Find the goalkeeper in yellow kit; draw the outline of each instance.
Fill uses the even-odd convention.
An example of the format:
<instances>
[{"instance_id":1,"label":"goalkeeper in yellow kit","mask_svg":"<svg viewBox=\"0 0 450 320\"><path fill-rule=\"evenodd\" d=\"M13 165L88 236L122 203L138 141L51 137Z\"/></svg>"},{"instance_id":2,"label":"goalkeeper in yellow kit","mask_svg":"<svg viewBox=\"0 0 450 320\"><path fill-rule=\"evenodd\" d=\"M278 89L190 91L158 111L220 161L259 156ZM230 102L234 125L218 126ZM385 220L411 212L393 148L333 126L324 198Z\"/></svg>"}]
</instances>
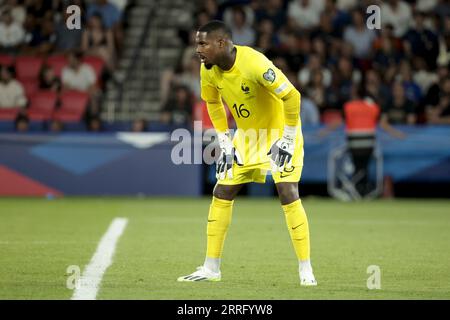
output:
<instances>
[{"instance_id":1,"label":"goalkeeper in yellow kit","mask_svg":"<svg viewBox=\"0 0 450 320\"><path fill-rule=\"evenodd\" d=\"M208 216L207 235L207 250L204 264L193 273L186 276L179 277L177 281L221 281L220 266L222 251L228 227L231 221L233 200L244 184L251 182L264 183L269 170L272 174L285 216L287 225L299 263L300 285L312 286L317 284L310 262L310 246L308 221L298 193L298 183L300 179L303 163L303 141L300 118L300 94L278 68L262 54L250 47L234 45L231 40L231 32L222 21L211 21L199 29L196 35L197 53L201 60L201 97L206 101L209 115L216 130L221 152L217 161L216 174L218 181L213 192L213 197ZM222 98L226 103L236 121L237 129L235 135L231 139Z\"/></svg>"}]
</instances>

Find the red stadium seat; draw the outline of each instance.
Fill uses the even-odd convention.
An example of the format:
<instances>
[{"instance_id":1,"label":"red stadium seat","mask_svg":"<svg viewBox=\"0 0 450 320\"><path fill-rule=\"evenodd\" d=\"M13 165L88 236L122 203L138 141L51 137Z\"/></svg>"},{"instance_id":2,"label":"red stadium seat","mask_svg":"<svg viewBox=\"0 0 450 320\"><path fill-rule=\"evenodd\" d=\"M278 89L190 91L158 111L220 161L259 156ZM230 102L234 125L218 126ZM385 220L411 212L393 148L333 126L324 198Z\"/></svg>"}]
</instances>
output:
<instances>
[{"instance_id":1,"label":"red stadium seat","mask_svg":"<svg viewBox=\"0 0 450 320\"><path fill-rule=\"evenodd\" d=\"M60 99L61 103L61 107L55 111L53 119L58 120L62 122L77 122L81 120L84 114L89 101L89 97L88 93L72 90L62 93Z\"/></svg>"},{"instance_id":2,"label":"red stadium seat","mask_svg":"<svg viewBox=\"0 0 450 320\"><path fill-rule=\"evenodd\" d=\"M39 84L38 80L32 79L26 79L24 80L20 80L25 92L25 94L28 100L30 100L33 95L39 90Z\"/></svg>"},{"instance_id":3,"label":"red stadium seat","mask_svg":"<svg viewBox=\"0 0 450 320\"><path fill-rule=\"evenodd\" d=\"M12 66L14 63L14 57L9 55L0 55L0 65L8 66Z\"/></svg>"},{"instance_id":4,"label":"red stadium seat","mask_svg":"<svg viewBox=\"0 0 450 320\"><path fill-rule=\"evenodd\" d=\"M100 80L103 70L105 66L105 63L103 59L99 57L93 56L86 56L83 58L83 62L89 64L94 70L96 74L97 80Z\"/></svg>"},{"instance_id":5,"label":"red stadium seat","mask_svg":"<svg viewBox=\"0 0 450 320\"><path fill-rule=\"evenodd\" d=\"M325 124L339 124L343 123L343 116L340 110L325 110L322 115L322 123Z\"/></svg>"},{"instance_id":6,"label":"red stadium seat","mask_svg":"<svg viewBox=\"0 0 450 320\"><path fill-rule=\"evenodd\" d=\"M43 59L38 57L24 56L20 56L16 58L15 66L16 68L16 74L17 78L21 80L32 79L38 79L39 74L43 64Z\"/></svg>"},{"instance_id":7,"label":"red stadium seat","mask_svg":"<svg viewBox=\"0 0 450 320\"><path fill-rule=\"evenodd\" d=\"M62 70L68 63L67 59L65 55L55 55L47 58L46 63L49 66L54 70L55 74L59 77L61 77L62 71Z\"/></svg>"},{"instance_id":8,"label":"red stadium seat","mask_svg":"<svg viewBox=\"0 0 450 320\"><path fill-rule=\"evenodd\" d=\"M17 117L21 109L20 107L15 107L13 108L0 108L0 120L14 121Z\"/></svg>"},{"instance_id":9,"label":"red stadium seat","mask_svg":"<svg viewBox=\"0 0 450 320\"><path fill-rule=\"evenodd\" d=\"M42 90L35 93L31 98L31 102L27 113L30 120L35 120L40 121L51 120L53 112L55 108L57 99L57 93L49 90Z\"/></svg>"}]
</instances>

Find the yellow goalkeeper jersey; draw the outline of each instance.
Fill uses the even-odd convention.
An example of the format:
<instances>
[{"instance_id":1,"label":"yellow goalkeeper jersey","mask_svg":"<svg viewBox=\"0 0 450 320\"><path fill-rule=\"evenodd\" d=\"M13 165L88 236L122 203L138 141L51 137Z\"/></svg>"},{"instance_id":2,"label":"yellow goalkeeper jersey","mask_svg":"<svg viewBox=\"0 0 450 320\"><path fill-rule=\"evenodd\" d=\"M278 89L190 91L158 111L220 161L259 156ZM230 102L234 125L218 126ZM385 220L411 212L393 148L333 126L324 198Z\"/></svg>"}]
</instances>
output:
<instances>
[{"instance_id":1,"label":"yellow goalkeeper jersey","mask_svg":"<svg viewBox=\"0 0 450 320\"><path fill-rule=\"evenodd\" d=\"M268 151L273 142L281 137L284 126L284 110L282 98L295 88L283 73L266 57L261 53L249 47L234 45L237 50L235 63L231 69L224 71L215 65L209 70L205 68L204 64L201 65L201 97L208 103L216 103L223 100L233 115L237 128L233 141L235 146L241 155L245 166L265 163L269 162ZM296 144L296 150L294 154L294 165L303 165L303 139L300 127L297 133Z\"/></svg>"}]
</instances>

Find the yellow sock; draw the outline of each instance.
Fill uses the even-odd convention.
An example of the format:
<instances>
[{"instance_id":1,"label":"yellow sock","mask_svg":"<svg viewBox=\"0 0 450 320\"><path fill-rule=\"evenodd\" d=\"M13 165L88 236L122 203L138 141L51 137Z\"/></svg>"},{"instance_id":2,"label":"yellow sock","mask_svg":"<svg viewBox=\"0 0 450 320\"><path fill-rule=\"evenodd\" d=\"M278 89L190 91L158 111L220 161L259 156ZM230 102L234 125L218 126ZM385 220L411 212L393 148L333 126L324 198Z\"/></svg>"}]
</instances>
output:
<instances>
[{"instance_id":1,"label":"yellow sock","mask_svg":"<svg viewBox=\"0 0 450 320\"><path fill-rule=\"evenodd\" d=\"M282 206L285 216L287 225L294 248L298 259L302 261L310 259L310 248L309 229L307 217L305 211L303 207L300 199L288 204Z\"/></svg>"},{"instance_id":2,"label":"yellow sock","mask_svg":"<svg viewBox=\"0 0 450 320\"><path fill-rule=\"evenodd\" d=\"M208 217L207 232L207 251L206 256L210 258L220 258L222 254L223 247L226 235L229 225L231 222L233 201L225 200L214 197L211 204Z\"/></svg>"}]
</instances>

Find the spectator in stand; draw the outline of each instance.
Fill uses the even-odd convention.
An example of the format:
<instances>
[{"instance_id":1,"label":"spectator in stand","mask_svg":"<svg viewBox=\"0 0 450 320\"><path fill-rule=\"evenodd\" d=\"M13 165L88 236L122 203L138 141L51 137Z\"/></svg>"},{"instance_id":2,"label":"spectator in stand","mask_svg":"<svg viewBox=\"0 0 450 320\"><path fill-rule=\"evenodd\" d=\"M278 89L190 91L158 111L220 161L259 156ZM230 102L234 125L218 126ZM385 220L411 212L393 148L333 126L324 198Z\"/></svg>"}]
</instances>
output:
<instances>
[{"instance_id":1,"label":"spectator in stand","mask_svg":"<svg viewBox=\"0 0 450 320\"><path fill-rule=\"evenodd\" d=\"M40 25L43 20L49 19L53 18L53 1L43 0L25 0L25 3L27 14L32 16L35 18L37 26L38 25Z\"/></svg>"},{"instance_id":2,"label":"spectator in stand","mask_svg":"<svg viewBox=\"0 0 450 320\"><path fill-rule=\"evenodd\" d=\"M404 87L407 98L414 103L416 108L421 102L422 98L422 93L421 89L417 83L413 80L411 66L407 60L403 60L400 64L399 69L400 74L396 78L403 82L402 83Z\"/></svg>"},{"instance_id":3,"label":"spectator in stand","mask_svg":"<svg viewBox=\"0 0 450 320\"><path fill-rule=\"evenodd\" d=\"M14 21L10 11L5 11L1 14L0 27L0 53L15 54L18 52L18 48L23 42L25 37L25 33L23 27L18 23Z\"/></svg>"},{"instance_id":4,"label":"spectator in stand","mask_svg":"<svg viewBox=\"0 0 450 320\"><path fill-rule=\"evenodd\" d=\"M232 32L232 39L234 43L238 45L253 46L256 40L256 35L254 30L246 21L247 18L245 10L241 6L236 6L232 8L232 18L229 26Z\"/></svg>"},{"instance_id":5,"label":"spectator in stand","mask_svg":"<svg viewBox=\"0 0 450 320\"><path fill-rule=\"evenodd\" d=\"M130 0L109 0L110 3L116 6L120 13L122 14L125 10L129 1Z\"/></svg>"},{"instance_id":6,"label":"spectator in stand","mask_svg":"<svg viewBox=\"0 0 450 320\"><path fill-rule=\"evenodd\" d=\"M279 36L275 33L275 28L271 20L267 19L264 19L258 23L257 28L258 34L258 38L263 37L267 37L268 42L269 44L269 48L273 46L279 46L280 42Z\"/></svg>"},{"instance_id":7,"label":"spectator in stand","mask_svg":"<svg viewBox=\"0 0 450 320\"><path fill-rule=\"evenodd\" d=\"M345 102L342 97L339 90L340 82L340 78L335 74L333 74L331 84L326 91L325 100L326 110L332 109L333 110L342 111L342 107L344 102ZM322 110L318 110L322 112L324 111Z\"/></svg>"},{"instance_id":8,"label":"spectator in stand","mask_svg":"<svg viewBox=\"0 0 450 320\"><path fill-rule=\"evenodd\" d=\"M282 42L279 49L277 51L279 55L283 56L286 60L288 64L290 69L295 72L298 72L301 66L304 64L305 58L310 52L310 41L307 36L297 37L296 33L290 32L286 32L282 37ZM302 44L307 49L302 51Z\"/></svg>"},{"instance_id":9,"label":"spectator in stand","mask_svg":"<svg viewBox=\"0 0 450 320\"><path fill-rule=\"evenodd\" d=\"M293 0L289 3L287 12L288 16L288 25L294 30L310 30L315 27L319 26L320 16L324 9L324 0Z\"/></svg>"},{"instance_id":10,"label":"spectator in stand","mask_svg":"<svg viewBox=\"0 0 450 320\"><path fill-rule=\"evenodd\" d=\"M427 111L427 120L429 124L441 124L450 125L450 77L447 76L444 80L437 100L437 104L433 106L429 106L426 111Z\"/></svg>"},{"instance_id":11,"label":"spectator in stand","mask_svg":"<svg viewBox=\"0 0 450 320\"><path fill-rule=\"evenodd\" d=\"M402 43L400 39L394 36L393 29L392 25L386 25L381 31L380 35L377 38L374 43L375 54L373 62L374 67L378 69L383 69L395 65L399 63L402 57L402 49L403 51Z\"/></svg>"},{"instance_id":12,"label":"spectator in stand","mask_svg":"<svg viewBox=\"0 0 450 320\"><path fill-rule=\"evenodd\" d=\"M110 3L106 0L95 0L95 2L89 4L87 8L87 21L95 14L100 14L102 18L103 24L106 29L112 30L114 37L116 48L120 51L122 47L123 41L123 33L121 17L121 13L116 6Z\"/></svg>"},{"instance_id":13,"label":"spectator in stand","mask_svg":"<svg viewBox=\"0 0 450 320\"><path fill-rule=\"evenodd\" d=\"M412 59L413 67L413 81L418 84L420 88L422 93L426 93L431 86L437 81L438 77L436 73L431 70L436 70L430 68L422 57L415 57Z\"/></svg>"},{"instance_id":14,"label":"spectator in stand","mask_svg":"<svg viewBox=\"0 0 450 320\"><path fill-rule=\"evenodd\" d=\"M103 24L105 28L109 29L113 29L120 25L121 19L121 14L117 7L113 4L105 0L95 0L90 3L87 8L87 17L88 21L94 14L99 14L102 18Z\"/></svg>"},{"instance_id":15,"label":"spectator in stand","mask_svg":"<svg viewBox=\"0 0 450 320\"><path fill-rule=\"evenodd\" d=\"M232 5L227 7L224 11L222 20L229 26L233 26L234 22L233 23L234 16L233 18L235 8L236 9L241 9L244 11L245 19L245 27L252 28L255 22L255 14L251 6L245 5L235 4L237 5ZM239 3L239 1L236 2Z\"/></svg>"},{"instance_id":16,"label":"spectator in stand","mask_svg":"<svg viewBox=\"0 0 450 320\"><path fill-rule=\"evenodd\" d=\"M0 66L0 108L6 109L7 108L25 108L27 101L24 90L23 85L14 78L13 68L5 66Z\"/></svg>"},{"instance_id":17,"label":"spectator in stand","mask_svg":"<svg viewBox=\"0 0 450 320\"><path fill-rule=\"evenodd\" d=\"M440 65L437 70L437 79L434 84L432 84L428 90L426 95L424 99L424 105L425 105L427 109L431 107L431 108L438 105L439 101L439 97L443 94L443 85L445 81L445 80L450 74L449 69L447 65Z\"/></svg>"},{"instance_id":18,"label":"spectator in stand","mask_svg":"<svg viewBox=\"0 0 450 320\"><path fill-rule=\"evenodd\" d=\"M279 30L286 22L287 17L285 8L283 6L283 0L267 0L262 2L262 6L258 8L255 12L255 16L257 24L264 19L268 19L272 21L276 30Z\"/></svg>"},{"instance_id":19,"label":"spectator in stand","mask_svg":"<svg viewBox=\"0 0 450 320\"><path fill-rule=\"evenodd\" d=\"M320 114L317 105L307 96L302 96L301 103L301 110L300 108L301 113L302 125L319 125L320 123Z\"/></svg>"},{"instance_id":20,"label":"spectator in stand","mask_svg":"<svg viewBox=\"0 0 450 320\"><path fill-rule=\"evenodd\" d=\"M331 72L327 68L323 67L320 58L317 54L310 54L307 64L304 68L302 68L298 74L298 80L301 87L307 86L311 82L312 73L318 71L322 73L322 78L324 86L328 87L331 83Z\"/></svg>"},{"instance_id":21,"label":"spectator in stand","mask_svg":"<svg viewBox=\"0 0 450 320\"><path fill-rule=\"evenodd\" d=\"M445 18L450 17L450 3L446 0L441 0L437 1L440 2L434 7L435 8L431 11L436 15L442 20L447 19Z\"/></svg>"},{"instance_id":22,"label":"spectator in stand","mask_svg":"<svg viewBox=\"0 0 450 320\"><path fill-rule=\"evenodd\" d=\"M339 94L340 98L346 101L351 100L351 92L353 84L357 85L361 80L361 72L353 67L351 61L347 58L343 57L339 59L337 67L335 69L335 75L337 79L338 89Z\"/></svg>"},{"instance_id":23,"label":"spectator in stand","mask_svg":"<svg viewBox=\"0 0 450 320\"><path fill-rule=\"evenodd\" d=\"M391 92L390 88L386 84L382 82L379 74L376 70L372 69L368 69L365 74L365 87L366 93L372 97L376 101L377 101L380 106L385 106L391 98Z\"/></svg>"},{"instance_id":24,"label":"spectator in stand","mask_svg":"<svg viewBox=\"0 0 450 320\"><path fill-rule=\"evenodd\" d=\"M406 33L412 21L412 14L411 5L405 1L399 0L389 0L387 1L383 1L381 5L381 22L383 26L387 25L389 24L393 26L394 35L397 37L403 37Z\"/></svg>"},{"instance_id":25,"label":"spectator in stand","mask_svg":"<svg viewBox=\"0 0 450 320\"><path fill-rule=\"evenodd\" d=\"M36 20L32 15L27 18L35 21L33 22L30 20L27 22L31 24L28 26L34 25L31 31L26 34L25 40L26 44L22 50L23 53L29 55L46 55L50 53L53 49L56 41L56 35L53 20L49 18L43 20L37 25Z\"/></svg>"},{"instance_id":26,"label":"spectator in stand","mask_svg":"<svg viewBox=\"0 0 450 320\"><path fill-rule=\"evenodd\" d=\"M356 8L356 6L361 2L358 0L334 0L333 2L336 4L337 8L338 8L343 11L349 12L354 9ZM370 1L372 0L368 0Z\"/></svg>"},{"instance_id":27,"label":"spectator in stand","mask_svg":"<svg viewBox=\"0 0 450 320\"><path fill-rule=\"evenodd\" d=\"M445 29L444 30L439 36L439 54L437 60L437 64L440 65L448 65L450 62L450 16L446 17L444 21L445 21L444 25Z\"/></svg>"},{"instance_id":28,"label":"spectator in stand","mask_svg":"<svg viewBox=\"0 0 450 320\"><path fill-rule=\"evenodd\" d=\"M438 3L438 0L417 0L416 3L416 10L418 10L420 12L430 12L435 8Z\"/></svg>"},{"instance_id":29,"label":"spectator in stand","mask_svg":"<svg viewBox=\"0 0 450 320\"><path fill-rule=\"evenodd\" d=\"M96 75L92 67L88 64L82 62L83 54L81 51L73 51L68 56L68 65L62 69L62 78L63 90L76 90L86 92L90 95L90 106L88 112L88 117L98 116L100 112L99 105L99 97L101 93L97 85L97 80Z\"/></svg>"},{"instance_id":30,"label":"spectator in stand","mask_svg":"<svg viewBox=\"0 0 450 320\"><path fill-rule=\"evenodd\" d=\"M60 78L57 76L52 68L46 65L44 65L41 70L39 77L39 88L45 90L49 90L54 91L58 93L61 91L62 85Z\"/></svg>"},{"instance_id":31,"label":"spectator in stand","mask_svg":"<svg viewBox=\"0 0 450 320\"><path fill-rule=\"evenodd\" d=\"M55 50L57 53L61 53L65 54L78 48L80 48L83 29L73 29L71 30L67 28L66 22L70 15L67 11L67 7L64 7L62 14L62 17L55 27L55 33L56 37L55 46ZM84 10L82 8L82 13L81 20L83 24L84 17L83 14Z\"/></svg>"},{"instance_id":32,"label":"spectator in stand","mask_svg":"<svg viewBox=\"0 0 450 320\"><path fill-rule=\"evenodd\" d=\"M174 81L175 85L186 86L194 95L196 100L201 100L200 76L199 72L200 68L200 62L197 56L191 56L189 62L183 71Z\"/></svg>"},{"instance_id":33,"label":"spectator in stand","mask_svg":"<svg viewBox=\"0 0 450 320\"><path fill-rule=\"evenodd\" d=\"M328 70L326 66L330 63L329 56L330 52L331 54L331 50L328 50L327 45L323 39L318 37L312 39L312 44L311 42L312 50L312 54L313 54L317 55L322 66L322 70ZM330 81L325 84L329 85L331 81L331 75L330 77Z\"/></svg>"},{"instance_id":34,"label":"spectator in stand","mask_svg":"<svg viewBox=\"0 0 450 320\"><path fill-rule=\"evenodd\" d=\"M359 59L366 59L370 57L372 50L373 43L376 37L375 31L367 28L364 19L364 17L360 10L357 9L352 12L352 19L353 23L345 29L343 36L344 40L352 45L353 49L354 56Z\"/></svg>"},{"instance_id":35,"label":"spectator in stand","mask_svg":"<svg viewBox=\"0 0 450 320\"><path fill-rule=\"evenodd\" d=\"M222 18L219 10L218 4L216 0L203 0L202 3L202 10L206 11L211 20L217 19L221 19Z\"/></svg>"},{"instance_id":36,"label":"spectator in stand","mask_svg":"<svg viewBox=\"0 0 450 320\"><path fill-rule=\"evenodd\" d=\"M324 11L330 16L332 24L333 30L333 34L341 38L343 31L347 25L351 23L351 17L349 13L339 8L336 3L336 0L325 0L325 7Z\"/></svg>"},{"instance_id":37,"label":"spectator in stand","mask_svg":"<svg viewBox=\"0 0 450 320\"><path fill-rule=\"evenodd\" d=\"M416 123L416 117L414 103L408 100L405 94L404 88L401 82L395 81L392 87L392 98L383 108L380 120L380 126L387 132L391 135L398 138L404 138L405 134L391 126L394 125L405 124L412 125Z\"/></svg>"},{"instance_id":38,"label":"spectator in stand","mask_svg":"<svg viewBox=\"0 0 450 320\"><path fill-rule=\"evenodd\" d=\"M264 33L260 33L262 34L258 34L255 46L254 48L264 54L269 55L272 48L271 38L270 34Z\"/></svg>"},{"instance_id":39,"label":"spectator in stand","mask_svg":"<svg viewBox=\"0 0 450 320\"><path fill-rule=\"evenodd\" d=\"M325 11L320 15L319 25L315 28L311 30L311 37L312 39L319 38L324 40L328 45L337 40L340 36L341 32L333 27L332 20L332 18L329 12Z\"/></svg>"},{"instance_id":40,"label":"spectator in stand","mask_svg":"<svg viewBox=\"0 0 450 320\"><path fill-rule=\"evenodd\" d=\"M188 40L185 44L181 58L181 63L183 67L188 67L186 66L190 63L190 59L191 59L193 55L196 55L196 44L195 40L197 31L195 30L191 30L187 40Z\"/></svg>"},{"instance_id":41,"label":"spectator in stand","mask_svg":"<svg viewBox=\"0 0 450 320\"><path fill-rule=\"evenodd\" d=\"M103 27L102 18L100 14L94 14L89 18L87 28L84 29L82 36L82 49L85 54L95 56L102 58L105 62L107 68L111 71L113 70L115 65L114 60L115 55L114 40L113 34L111 30Z\"/></svg>"},{"instance_id":42,"label":"spectator in stand","mask_svg":"<svg viewBox=\"0 0 450 320\"><path fill-rule=\"evenodd\" d=\"M62 81L64 89L71 90L77 90L91 93L92 94L97 92L96 81L97 81L95 72L91 66L87 64L82 62L84 54L80 51L73 51L68 56L68 65L63 68L62 73Z\"/></svg>"},{"instance_id":43,"label":"spectator in stand","mask_svg":"<svg viewBox=\"0 0 450 320\"><path fill-rule=\"evenodd\" d=\"M25 21L26 15L26 11L24 6L17 0L6 0L4 4L3 8L0 8L0 14L4 11L10 11L11 14L14 21L15 22L20 25L23 25Z\"/></svg>"},{"instance_id":44,"label":"spectator in stand","mask_svg":"<svg viewBox=\"0 0 450 320\"><path fill-rule=\"evenodd\" d=\"M414 14L414 26L409 29L404 38L404 47L407 54L410 59L416 56L423 58L427 63L430 68L435 69L436 67L437 58L439 54L439 43L437 35L433 31L429 29L424 25L425 15L419 11Z\"/></svg>"},{"instance_id":45,"label":"spectator in stand","mask_svg":"<svg viewBox=\"0 0 450 320\"><path fill-rule=\"evenodd\" d=\"M311 77L310 81L308 85L304 90L305 90L307 96L311 97L311 99L317 107L321 112L326 108L326 88L324 84L322 71L316 70L311 73Z\"/></svg>"},{"instance_id":46,"label":"spectator in stand","mask_svg":"<svg viewBox=\"0 0 450 320\"><path fill-rule=\"evenodd\" d=\"M196 26L195 32L201 26L207 23L211 20L212 20L211 16L209 15L207 11L203 10L197 13L195 24Z\"/></svg>"},{"instance_id":47,"label":"spectator in stand","mask_svg":"<svg viewBox=\"0 0 450 320\"><path fill-rule=\"evenodd\" d=\"M178 127L191 128L192 126L192 115L193 105L192 96L188 88L184 86L180 86L175 89L175 96L170 97L161 114L161 123L173 125Z\"/></svg>"}]
</instances>

